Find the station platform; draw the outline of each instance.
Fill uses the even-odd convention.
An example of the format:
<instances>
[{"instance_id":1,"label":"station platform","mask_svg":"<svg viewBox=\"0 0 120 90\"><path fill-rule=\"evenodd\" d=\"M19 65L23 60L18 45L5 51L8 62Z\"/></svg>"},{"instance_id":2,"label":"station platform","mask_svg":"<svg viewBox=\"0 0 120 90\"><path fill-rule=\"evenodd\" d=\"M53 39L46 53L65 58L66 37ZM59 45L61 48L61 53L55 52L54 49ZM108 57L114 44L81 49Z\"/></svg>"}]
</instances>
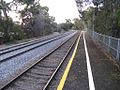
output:
<instances>
[{"instance_id":1,"label":"station platform","mask_svg":"<svg viewBox=\"0 0 120 90\"><path fill-rule=\"evenodd\" d=\"M86 53L85 48L83 34L81 37L79 41L78 47L73 61L67 77L65 81L65 83L62 90L115 90L120 90L120 68L108 58L98 46L92 40L89 35L85 33L86 43L90 63L93 80L93 83L91 83L91 78L89 76L88 71L89 73L86 57ZM59 87L59 85L57 89L58 90L61 90ZM92 85L93 84L95 85Z\"/></svg>"}]
</instances>

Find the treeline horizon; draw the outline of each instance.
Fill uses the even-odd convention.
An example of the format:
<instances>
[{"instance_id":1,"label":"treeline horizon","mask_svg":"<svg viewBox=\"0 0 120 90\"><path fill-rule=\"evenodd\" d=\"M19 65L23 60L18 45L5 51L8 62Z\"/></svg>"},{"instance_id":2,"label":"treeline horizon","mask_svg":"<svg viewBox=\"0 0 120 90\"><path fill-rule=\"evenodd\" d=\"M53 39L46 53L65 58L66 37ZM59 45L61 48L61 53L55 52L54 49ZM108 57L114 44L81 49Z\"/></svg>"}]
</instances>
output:
<instances>
[{"instance_id":1,"label":"treeline horizon","mask_svg":"<svg viewBox=\"0 0 120 90\"><path fill-rule=\"evenodd\" d=\"M120 0L92 0L92 3L91 1L91 0L77 0L77 4L80 5L79 10L80 15L82 20L85 21L88 28L97 32L100 33L111 36L115 37L120 38ZM90 4L93 3L94 4L87 9L83 11L82 10L84 3L88 4L88 6L90 2Z\"/></svg>"},{"instance_id":2,"label":"treeline horizon","mask_svg":"<svg viewBox=\"0 0 120 90\"><path fill-rule=\"evenodd\" d=\"M55 17L49 15L48 10L49 12L49 8L46 6L41 6L40 4L40 0L13 0L10 2L6 2L6 0L1 0L0 3L0 43L13 42L13 41L25 39L30 38L37 37L50 34L51 33L55 31L59 31L59 32L63 30L66 31L69 29L79 29L83 28L81 23L80 20L75 18L73 24L72 21L70 19L66 19L66 22L64 23L57 24L55 21ZM9 16L9 12L14 12L18 14L19 14L20 21L14 22L13 19L13 17L12 19L10 14ZM21 7L24 9L19 9Z\"/></svg>"}]
</instances>

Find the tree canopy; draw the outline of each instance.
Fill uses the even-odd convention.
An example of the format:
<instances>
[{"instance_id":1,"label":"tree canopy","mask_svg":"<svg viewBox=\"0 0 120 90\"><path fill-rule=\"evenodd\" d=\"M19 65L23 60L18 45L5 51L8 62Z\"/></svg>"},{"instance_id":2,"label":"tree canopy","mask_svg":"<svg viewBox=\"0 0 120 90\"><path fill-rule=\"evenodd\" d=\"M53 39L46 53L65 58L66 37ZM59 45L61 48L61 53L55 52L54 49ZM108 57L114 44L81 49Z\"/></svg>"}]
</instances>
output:
<instances>
[{"instance_id":1,"label":"tree canopy","mask_svg":"<svg viewBox=\"0 0 120 90\"><path fill-rule=\"evenodd\" d=\"M82 19L83 20L85 21L88 27L88 28L93 29L93 27L95 31L105 34L110 35L116 37L120 37L120 7L119 9L120 5L120 0L92 0L92 3L95 5L91 7L89 7L89 8L85 10L81 10L80 14ZM80 4L78 8L83 8L83 4L86 2L85 0L77 0L75 1L80 1L82 2L78 4ZM87 2L89 1L90 3L91 0L88 0Z\"/></svg>"},{"instance_id":2,"label":"tree canopy","mask_svg":"<svg viewBox=\"0 0 120 90\"><path fill-rule=\"evenodd\" d=\"M38 36L48 34L54 31L57 27L57 23L55 23L55 19L54 17L49 15L48 10L49 12L49 8L46 6L41 6L40 4L40 0L13 0L10 2L6 2L6 0L0 0L0 37L2 37L4 42L7 42L16 40L25 38L38 37ZM11 12L15 12L20 15L19 16L20 22L18 21L19 22L14 22L13 19L9 13ZM21 7L22 7L22 9L18 9Z\"/></svg>"}]
</instances>

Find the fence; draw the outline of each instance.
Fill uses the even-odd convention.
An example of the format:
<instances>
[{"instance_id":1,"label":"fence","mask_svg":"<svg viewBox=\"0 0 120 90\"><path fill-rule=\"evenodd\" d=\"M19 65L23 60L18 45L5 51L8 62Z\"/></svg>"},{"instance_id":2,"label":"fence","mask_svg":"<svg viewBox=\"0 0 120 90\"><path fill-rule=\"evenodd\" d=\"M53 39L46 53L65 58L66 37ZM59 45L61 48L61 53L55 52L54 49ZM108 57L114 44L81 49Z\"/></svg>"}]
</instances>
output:
<instances>
[{"instance_id":1,"label":"fence","mask_svg":"<svg viewBox=\"0 0 120 90\"><path fill-rule=\"evenodd\" d=\"M103 46L107 51L108 52L112 54L117 60L120 60L120 38L115 38L110 36L104 35L101 34L93 31L89 31L89 34L92 36L93 40L94 40Z\"/></svg>"}]
</instances>

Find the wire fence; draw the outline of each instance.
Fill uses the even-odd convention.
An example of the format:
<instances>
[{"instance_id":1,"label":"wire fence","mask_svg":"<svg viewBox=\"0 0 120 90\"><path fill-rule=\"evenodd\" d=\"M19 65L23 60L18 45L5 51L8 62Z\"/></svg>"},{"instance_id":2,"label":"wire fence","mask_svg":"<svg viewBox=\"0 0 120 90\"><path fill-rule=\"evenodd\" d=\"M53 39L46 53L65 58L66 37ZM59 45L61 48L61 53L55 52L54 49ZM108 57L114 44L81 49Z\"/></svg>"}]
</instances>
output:
<instances>
[{"instance_id":1,"label":"wire fence","mask_svg":"<svg viewBox=\"0 0 120 90\"><path fill-rule=\"evenodd\" d=\"M120 60L120 38L116 38L109 36L98 33L93 31L89 30L89 34L92 36L93 40L97 42L104 47L105 50L110 53L118 60Z\"/></svg>"}]
</instances>

